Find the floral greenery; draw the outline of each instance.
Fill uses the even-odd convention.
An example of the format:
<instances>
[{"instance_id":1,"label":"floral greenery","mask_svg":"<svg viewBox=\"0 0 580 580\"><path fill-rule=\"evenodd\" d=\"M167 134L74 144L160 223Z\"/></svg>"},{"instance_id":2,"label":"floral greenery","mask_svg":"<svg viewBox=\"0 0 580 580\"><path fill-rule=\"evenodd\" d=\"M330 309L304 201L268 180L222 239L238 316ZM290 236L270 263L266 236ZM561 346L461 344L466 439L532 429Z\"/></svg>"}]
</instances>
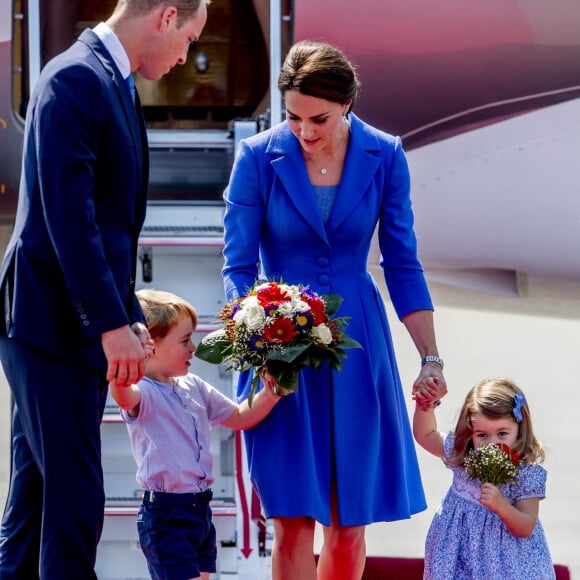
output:
<instances>
[{"instance_id":1,"label":"floral greenery","mask_svg":"<svg viewBox=\"0 0 580 580\"><path fill-rule=\"evenodd\" d=\"M346 356L345 349L361 347L359 343L345 334L348 317L332 318L342 303L342 297L336 294L319 295L305 285L289 285L282 282L257 282L246 296L234 300L223 307L219 316L225 327L212 332L202 339L195 353L198 358L214 364L224 363L229 371L243 371L253 368L255 371L248 400L252 404L262 370L267 369L281 388L294 392L298 385L298 372L308 365L318 370L325 361L332 369L341 370L343 360Z\"/></svg>"},{"instance_id":2,"label":"floral greenery","mask_svg":"<svg viewBox=\"0 0 580 580\"><path fill-rule=\"evenodd\" d=\"M517 482L516 476L520 463L519 454L511 450L506 444L483 444L479 448L470 450L465 458L465 466L468 476L472 479L478 479L483 483L487 482L497 485Z\"/></svg>"}]
</instances>

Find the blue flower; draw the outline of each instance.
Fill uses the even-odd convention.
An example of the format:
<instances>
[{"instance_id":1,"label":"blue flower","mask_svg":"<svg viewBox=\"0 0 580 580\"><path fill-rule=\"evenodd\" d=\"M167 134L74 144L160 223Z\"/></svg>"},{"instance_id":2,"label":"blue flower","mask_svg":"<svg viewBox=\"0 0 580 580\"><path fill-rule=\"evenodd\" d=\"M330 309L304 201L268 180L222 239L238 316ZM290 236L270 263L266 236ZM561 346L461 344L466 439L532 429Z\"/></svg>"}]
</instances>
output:
<instances>
[{"instance_id":1,"label":"blue flower","mask_svg":"<svg viewBox=\"0 0 580 580\"><path fill-rule=\"evenodd\" d=\"M262 335L255 334L250 337L249 342L249 346L250 350L258 352L262 352L266 350L267 345Z\"/></svg>"},{"instance_id":2,"label":"blue flower","mask_svg":"<svg viewBox=\"0 0 580 580\"><path fill-rule=\"evenodd\" d=\"M298 330L304 331L309 329L312 327L313 319L313 315L309 312L299 312L294 318L294 322Z\"/></svg>"}]
</instances>

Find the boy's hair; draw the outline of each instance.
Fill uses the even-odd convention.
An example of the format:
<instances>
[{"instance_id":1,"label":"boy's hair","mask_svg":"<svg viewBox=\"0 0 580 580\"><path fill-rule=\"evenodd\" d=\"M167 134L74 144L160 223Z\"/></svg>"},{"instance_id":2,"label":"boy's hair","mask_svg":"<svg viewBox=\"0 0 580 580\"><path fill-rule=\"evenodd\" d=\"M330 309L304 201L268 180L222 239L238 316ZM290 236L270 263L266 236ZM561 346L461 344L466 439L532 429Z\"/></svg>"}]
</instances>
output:
<instances>
[{"instance_id":1,"label":"boy's hair","mask_svg":"<svg viewBox=\"0 0 580 580\"><path fill-rule=\"evenodd\" d=\"M151 289L143 289L135 292L145 316L150 335L154 339L163 339L175 325L185 316L189 316L192 321L194 330L196 328L198 319L196 310L191 304L184 299L170 292Z\"/></svg>"},{"instance_id":2,"label":"boy's hair","mask_svg":"<svg viewBox=\"0 0 580 580\"><path fill-rule=\"evenodd\" d=\"M510 417L514 419L515 394L523 395L522 391L510 380L503 378L484 379L472 388L467 395L459 416L455 430L454 445L448 463L456 467L464 465L464 459L469 450L473 448L473 429L471 417L475 414L481 414L488 418L495 419ZM541 463L544 459L544 448L533 432L531 417L527 401L521 408L521 419L518 423L518 433L516 441L512 447L514 451L518 452L522 461L529 463Z\"/></svg>"}]
</instances>

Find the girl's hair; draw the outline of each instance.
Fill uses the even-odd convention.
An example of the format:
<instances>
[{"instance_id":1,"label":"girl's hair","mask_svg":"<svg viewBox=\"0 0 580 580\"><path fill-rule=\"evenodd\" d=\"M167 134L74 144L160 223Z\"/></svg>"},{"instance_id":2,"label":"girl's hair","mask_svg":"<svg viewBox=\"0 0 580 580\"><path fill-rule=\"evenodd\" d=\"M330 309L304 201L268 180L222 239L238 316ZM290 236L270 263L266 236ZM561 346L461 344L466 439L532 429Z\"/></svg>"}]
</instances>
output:
<instances>
[{"instance_id":1,"label":"girl's hair","mask_svg":"<svg viewBox=\"0 0 580 580\"><path fill-rule=\"evenodd\" d=\"M287 55L281 69L278 79L278 87L282 94L290 90L296 90L303 94L342 104L352 101L348 112L353 108L359 90L360 84L354 67L340 50L325 43L304 40L293 45Z\"/></svg>"},{"instance_id":2,"label":"girl's hair","mask_svg":"<svg viewBox=\"0 0 580 580\"><path fill-rule=\"evenodd\" d=\"M179 320L186 316L190 316L194 330L197 325L197 313L194 307L184 299L174 294L169 292L150 289L143 289L135 292L145 316L150 335L154 339L161 339L165 337L173 327L177 324Z\"/></svg>"},{"instance_id":3,"label":"girl's hair","mask_svg":"<svg viewBox=\"0 0 580 580\"><path fill-rule=\"evenodd\" d=\"M481 414L488 418L495 419L510 417L514 419L515 395L523 395L522 391L512 382L503 378L484 380L472 388L467 395L459 416L455 430L454 445L448 463L453 466L458 467L464 465L464 458L468 451L473 448L472 434L473 434L472 418L473 414ZM527 402L521 407L521 419L518 423L518 435L512 449L519 453L521 460L528 463L541 463L544 459L544 448L533 432L531 417Z\"/></svg>"}]
</instances>

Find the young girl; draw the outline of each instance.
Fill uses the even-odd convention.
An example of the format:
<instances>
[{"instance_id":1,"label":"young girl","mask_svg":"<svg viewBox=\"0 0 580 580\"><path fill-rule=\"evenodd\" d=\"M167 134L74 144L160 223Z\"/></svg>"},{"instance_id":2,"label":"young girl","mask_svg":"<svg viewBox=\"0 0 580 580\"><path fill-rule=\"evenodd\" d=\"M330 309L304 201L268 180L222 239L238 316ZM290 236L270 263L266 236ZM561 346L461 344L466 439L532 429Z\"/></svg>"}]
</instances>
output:
<instances>
[{"instance_id":1,"label":"young girl","mask_svg":"<svg viewBox=\"0 0 580 580\"><path fill-rule=\"evenodd\" d=\"M453 474L453 482L436 513L427 534L424 579L443 580L508 578L512 580L539 580L555 578L554 569L542 526L538 518L539 500L545 497L546 471L540 464L544 458L543 447L533 433L529 409L522 392L516 385L505 379L486 379L471 389L466 398L454 431L445 434L438 432L434 409L436 405L426 402L433 393L417 392L413 428L416 441L429 452L441 458ZM469 478L463 461L470 450L479 448L483 443L506 445L519 454L521 463L514 482L497 486Z\"/></svg>"},{"instance_id":2,"label":"young girl","mask_svg":"<svg viewBox=\"0 0 580 580\"><path fill-rule=\"evenodd\" d=\"M109 386L112 395L122 410L121 414L128 428L137 469L137 481L144 490L143 501L138 513L137 524L140 542L152 579L181 578L209 580L210 574L216 571L216 535L209 503L212 498L211 485L214 480L210 450L210 429L216 423L234 429L249 429L264 419L281 398L274 393L275 383L268 373L261 375L266 387L259 392L249 408L247 401L239 405L197 376L188 372L191 358L195 350L191 337L197 325L197 312L187 301L169 292L146 289L137 292L155 348L146 363L145 377L138 383L125 388L112 381Z\"/></svg>"}]
</instances>

